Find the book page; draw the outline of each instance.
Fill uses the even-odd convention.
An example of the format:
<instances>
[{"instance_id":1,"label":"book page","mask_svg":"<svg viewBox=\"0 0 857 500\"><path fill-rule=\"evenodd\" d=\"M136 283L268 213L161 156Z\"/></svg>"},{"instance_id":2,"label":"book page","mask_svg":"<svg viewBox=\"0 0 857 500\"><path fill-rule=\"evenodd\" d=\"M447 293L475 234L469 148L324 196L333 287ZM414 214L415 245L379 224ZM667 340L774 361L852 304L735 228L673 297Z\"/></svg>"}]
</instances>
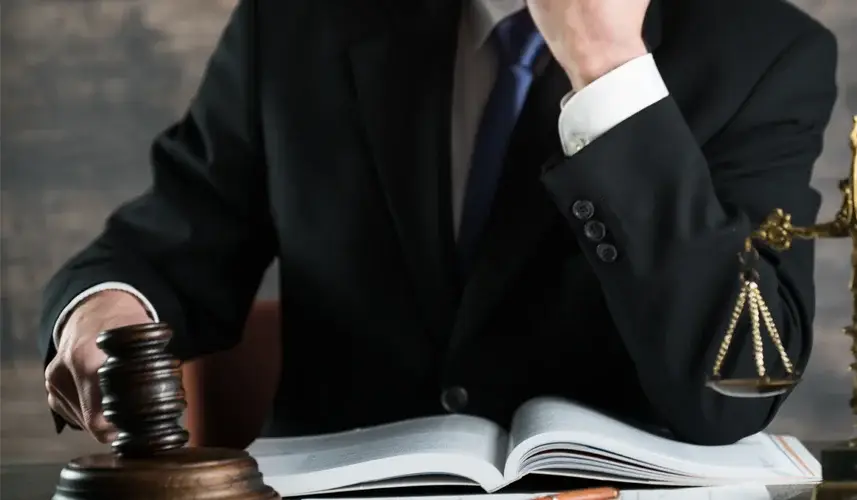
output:
<instances>
[{"instance_id":1,"label":"book page","mask_svg":"<svg viewBox=\"0 0 857 500\"><path fill-rule=\"evenodd\" d=\"M502 482L502 469L507 449L508 434L493 422L476 417L461 415L445 415L416 419L333 434L304 437L258 439L247 450L256 459L265 480L284 497L294 496L333 490L360 489L362 485L373 483L379 488L382 481L409 479L416 483L444 484L459 485L463 482L489 489Z\"/></svg>"},{"instance_id":2,"label":"book page","mask_svg":"<svg viewBox=\"0 0 857 500\"><path fill-rule=\"evenodd\" d=\"M772 496L766 487L761 485L726 486L691 488L683 488L660 490L641 490L621 491L620 500L772 500Z\"/></svg>"},{"instance_id":3,"label":"book page","mask_svg":"<svg viewBox=\"0 0 857 500\"><path fill-rule=\"evenodd\" d=\"M800 454L802 466L777 445L773 437L762 433L746 438L730 446L701 446L678 442L646 432L585 407L557 398L537 398L526 403L518 410L510 431L510 454L504 472L508 481L518 477L524 469L539 472L541 455L550 458L552 474L564 470L560 465L562 455L573 458L569 464L582 460L595 463L606 458L620 463L630 472L640 468L648 474L660 475L667 484L722 484L744 480L768 484L815 482L820 480L820 464L808 454ZM795 440L789 440L790 448L804 448Z\"/></svg>"},{"instance_id":4,"label":"book page","mask_svg":"<svg viewBox=\"0 0 857 500\"><path fill-rule=\"evenodd\" d=\"M763 485L748 485L746 486L730 486L687 488L633 490L621 490L619 500L776 500L775 496L770 493ZM505 493L465 495L434 495L420 496L380 495L376 498L404 500L408 499L431 500L534 500L552 495L557 492L544 492L542 493ZM372 500L366 497L349 497L348 496L332 498L319 497L312 500Z\"/></svg>"}]
</instances>

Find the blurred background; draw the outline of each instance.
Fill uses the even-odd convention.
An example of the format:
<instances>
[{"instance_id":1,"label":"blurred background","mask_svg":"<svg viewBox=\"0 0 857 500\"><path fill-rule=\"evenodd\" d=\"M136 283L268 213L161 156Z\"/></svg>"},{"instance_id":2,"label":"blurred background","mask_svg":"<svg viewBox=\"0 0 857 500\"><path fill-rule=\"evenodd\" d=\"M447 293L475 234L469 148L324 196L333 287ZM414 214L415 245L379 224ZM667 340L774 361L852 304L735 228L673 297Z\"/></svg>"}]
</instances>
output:
<instances>
[{"instance_id":1,"label":"blurred background","mask_svg":"<svg viewBox=\"0 0 857 500\"><path fill-rule=\"evenodd\" d=\"M68 432L56 437L44 398L43 369L35 342L42 286L57 267L98 233L108 212L142 190L149 184L148 149L152 137L182 113L195 89L206 61L235 0L3 0L2 27L2 95L1 197L2 231L0 286L0 461L4 465L52 461L59 462L102 448L80 433ZM849 320L850 308L847 288L849 244L845 241L823 241L818 244L817 278L818 298L815 347L809 372L773 426L775 431L791 433L807 440L839 439L849 432L850 343L840 330ZM835 183L847 173L849 154L847 139L852 115L857 109L857 0L793 0L836 33L840 44L840 97L829 128L825 151L817 166L814 183L825 198L821 218L831 217L841 200ZM267 297L277 296L272 272L259 293Z\"/></svg>"}]
</instances>

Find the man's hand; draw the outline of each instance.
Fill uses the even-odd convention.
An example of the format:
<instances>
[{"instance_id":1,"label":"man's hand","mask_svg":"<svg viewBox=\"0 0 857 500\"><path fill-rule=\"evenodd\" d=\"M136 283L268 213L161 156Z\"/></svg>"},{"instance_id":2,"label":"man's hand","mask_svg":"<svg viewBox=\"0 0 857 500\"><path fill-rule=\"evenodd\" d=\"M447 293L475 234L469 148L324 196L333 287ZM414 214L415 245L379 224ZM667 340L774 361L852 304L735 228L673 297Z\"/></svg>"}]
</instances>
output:
<instances>
[{"instance_id":1,"label":"man's hand","mask_svg":"<svg viewBox=\"0 0 857 500\"><path fill-rule=\"evenodd\" d=\"M647 53L642 34L643 23L650 0L527 0L529 10L549 49L568 75L575 90L579 90L607 73L628 62Z\"/></svg>"},{"instance_id":2,"label":"man's hand","mask_svg":"<svg viewBox=\"0 0 857 500\"><path fill-rule=\"evenodd\" d=\"M57 354L47 367L45 373L45 383L50 407L69 422L89 432L101 443L110 442L115 436L115 429L103 416L99 383L97 372L107 358L96 344L97 335L106 330L123 326L152 322L144 307L133 295L120 291L104 291L92 296L77 307L69 317L62 329L57 347Z\"/></svg>"}]
</instances>

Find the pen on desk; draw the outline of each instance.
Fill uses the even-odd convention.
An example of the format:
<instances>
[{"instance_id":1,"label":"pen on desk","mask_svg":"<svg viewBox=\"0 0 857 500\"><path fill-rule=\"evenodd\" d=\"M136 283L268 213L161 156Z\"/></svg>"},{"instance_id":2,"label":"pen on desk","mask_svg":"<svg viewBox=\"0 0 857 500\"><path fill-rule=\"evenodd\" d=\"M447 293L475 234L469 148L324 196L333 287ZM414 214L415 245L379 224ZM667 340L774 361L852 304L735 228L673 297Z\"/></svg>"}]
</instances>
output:
<instances>
[{"instance_id":1,"label":"pen on desk","mask_svg":"<svg viewBox=\"0 0 857 500\"><path fill-rule=\"evenodd\" d=\"M535 498L534 500L610 500L619 498L619 490L609 487L601 487L568 491Z\"/></svg>"}]
</instances>

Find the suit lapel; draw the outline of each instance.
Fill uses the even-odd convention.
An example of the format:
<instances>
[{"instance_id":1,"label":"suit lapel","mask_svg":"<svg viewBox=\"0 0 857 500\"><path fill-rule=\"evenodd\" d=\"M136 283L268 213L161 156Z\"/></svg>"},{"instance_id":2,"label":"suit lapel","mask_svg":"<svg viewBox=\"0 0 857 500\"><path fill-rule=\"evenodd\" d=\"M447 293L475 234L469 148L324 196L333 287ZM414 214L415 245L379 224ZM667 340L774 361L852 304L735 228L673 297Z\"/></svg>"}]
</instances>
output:
<instances>
[{"instance_id":1,"label":"suit lapel","mask_svg":"<svg viewBox=\"0 0 857 500\"><path fill-rule=\"evenodd\" d=\"M473 333L481 330L503 296L504 292L536 252L540 242L554 226L564 228L564 221L540 180L542 165L563 154L557 127L561 98L571 90L569 79L552 57L545 70L534 82L512 137L502 179L485 230L470 277L464 287L447 352L450 356L455 355L460 345ZM644 23L643 36L652 53L661 43L661 0L652 0Z\"/></svg>"},{"instance_id":2,"label":"suit lapel","mask_svg":"<svg viewBox=\"0 0 857 500\"><path fill-rule=\"evenodd\" d=\"M350 53L358 103L375 166L415 289L429 328L436 331L447 329L454 311L456 295L448 258L452 238L449 176L450 164L450 126L454 60L458 31L459 3L447 0L434 0L421 5L405 1L399 15L390 15L378 30L352 46Z\"/></svg>"}]
</instances>

